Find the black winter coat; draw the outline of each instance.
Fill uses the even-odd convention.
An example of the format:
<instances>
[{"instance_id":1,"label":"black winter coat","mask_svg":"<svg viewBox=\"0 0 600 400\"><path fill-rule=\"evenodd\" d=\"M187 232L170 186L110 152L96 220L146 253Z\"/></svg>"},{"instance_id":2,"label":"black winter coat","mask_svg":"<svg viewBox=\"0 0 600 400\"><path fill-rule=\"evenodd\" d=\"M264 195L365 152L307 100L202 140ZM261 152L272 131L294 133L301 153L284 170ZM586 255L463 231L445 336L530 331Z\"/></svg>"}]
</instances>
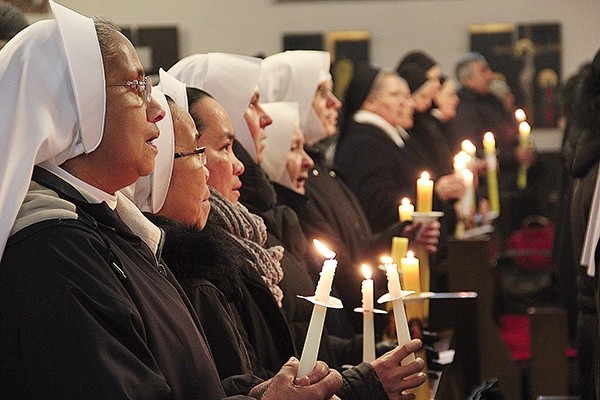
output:
<instances>
[{"instance_id":1,"label":"black winter coat","mask_svg":"<svg viewBox=\"0 0 600 400\"><path fill-rule=\"evenodd\" d=\"M69 184L45 170L35 167L33 181L50 190L39 196L39 190L26 200L40 201L35 211L45 210L50 216L19 231L10 238L0 265L0 399L80 398L93 399L213 399L225 396L210 352L199 324L183 291L169 270L161 264L143 241L135 235L105 203L90 204ZM75 219L51 217L57 210L58 196L63 200L60 206L75 213Z\"/></svg>"},{"instance_id":2,"label":"black winter coat","mask_svg":"<svg viewBox=\"0 0 600 400\"><path fill-rule=\"evenodd\" d=\"M414 202L416 198L416 183L423 166L419 161L404 148L399 147L379 128L371 124L359 123L353 121L336 151L334 169L355 194L359 201L369 221L372 231L377 233L382 231L399 220L398 207L403 197L408 197Z\"/></svg>"},{"instance_id":3,"label":"black winter coat","mask_svg":"<svg viewBox=\"0 0 600 400\"><path fill-rule=\"evenodd\" d=\"M163 256L189 297L205 331L211 349L216 356L215 360L221 379L234 375L252 373L264 379L272 377L290 357L296 354L286 320L270 291L257 272L238 249L238 244L221 228L208 223L202 231L158 216L149 216L152 221L165 230L166 234Z\"/></svg>"}]
</instances>

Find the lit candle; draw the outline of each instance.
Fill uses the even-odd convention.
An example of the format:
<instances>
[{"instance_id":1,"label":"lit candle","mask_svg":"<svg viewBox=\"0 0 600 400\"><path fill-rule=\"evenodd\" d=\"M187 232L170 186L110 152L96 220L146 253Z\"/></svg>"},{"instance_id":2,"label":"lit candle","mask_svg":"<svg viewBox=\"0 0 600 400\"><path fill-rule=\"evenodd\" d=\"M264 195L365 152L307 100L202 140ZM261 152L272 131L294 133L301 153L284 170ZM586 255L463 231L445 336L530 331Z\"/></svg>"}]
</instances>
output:
<instances>
[{"instance_id":1,"label":"lit candle","mask_svg":"<svg viewBox=\"0 0 600 400\"><path fill-rule=\"evenodd\" d=\"M490 203L490 210L499 213L500 211L500 205L498 184L497 175L497 163L495 145L495 140L494 136L491 132L487 132L484 136L483 143L486 156L487 172L488 195Z\"/></svg>"},{"instance_id":2,"label":"lit candle","mask_svg":"<svg viewBox=\"0 0 600 400\"><path fill-rule=\"evenodd\" d=\"M466 152L470 157L474 158L476 154L476 146L469 140L463 140L462 144L461 142L461 147L462 151Z\"/></svg>"},{"instance_id":3,"label":"lit candle","mask_svg":"<svg viewBox=\"0 0 600 400\"><path fill-rule=\"evenodd\" d=\"M518 122L520 123L526 120L526 114L523 109L518 109L516 110L515 111L515 117L517 121Z\"/></svg>"},{"instance_id":4,"label":"lit candle","mask_svg":"<svg viewBox=\"0 0 600 400\"><path fill-rule=\"evenodd\" d=\"M362 271L365 278L362 282L361 290L362 294L363 324L363 362L371 362L376 359L375 352L375 343L374 320L373 288L373 281L371 278L371 270L369 266L363 263L362 267Z\"/></svg>"},{"instance_id":5,"label":"lit candle","mask_svg":"<svg viewBox=\"0 0 600 400\"><path fill-rule=\"evenodd\" d=\"M462 219L466 219L470 218L473 204L474 188L474 177L472 172L468 169L464 169L461 173L466 190L463 196L459 201L458 210L459 208L459 215Z\"/></svg>"},{"instance_id":6,"label":"lit candle","mask_svg":"<svg viewBox=\"0 0 600 400\"><path fill-rule=\"evenodd\" d=\"M399 212L399 214L400 222L409 221L411 221L413 216L414 210L414 206L410 201L409 199L405 197L401 201L401 203L398 208Z\"/></svg>"},{"instance_id":7,"label":"lit candle","mask_svg":"<svg viewBox=\"0 0 600 400\"><path fill-rule=\"evenodd\" d=\"M387 261L385 265L388 282L388 291L392 300L398 345L401 346L407 343L411 340L404 304L402 297L402 293L397 266L396 264ZM406 365L415 360L415 355L412 353L401 361L401 365Z\"/></svg>"},{"instance_id":8,"label":"lit candle","mask_svg":"<svg viewBox=\"0 0 600 400\"><path fill-rule=\"evenodd\" d=\"M432 212L433 194L433 188L434 182L430 179L430 175L427 171L423 171L419 179L417 179L417 210L420 212Z\"/></svg>"},{"instance_id":9,"label":"lit candle","mask_svg":"<svg viewBox=\"0 0 600 400\"><path fill-rule=\"evenodd\" d=\"M411 290L418 294L421 293L420 283L419 266L419 260L414 257L414 253L412 251L408 251L406 257L401 258L400 263L400 268L402 272L402 287L404 287L404 290Z\"/></svg>"},{"instance_id":10,"label":"lit candle","mask_svg":"<svg viewBox=\"0 0 600 400\"><path fill-rule=\"evenodd\" d=\"M470 157L465 151L460 152L454 156L453 167L455 173L460 174L462 173L462 170L466 169L469 161Z\"/></svg>"},{"instance_id":11,"label":"lit candle","mask_svg":"<svg viewBox=\"0 0 600 400\"><path fill-rule=\"evenodd\" d=\"M313 307L313 311L310 322L300 361L297 377L308 376L316 364L319 347L326 314L327 307L323 305L315 303ZM322 244L317 239L313 241L318 250L327 258L324 262L315 293L315 301L326 303L329 301L329 296L337 263L335 259L335 253Z\"/></svg>"},{"instance_id":12,"label":"lit candle","mask_svg":"<svg viewBox=\"0 0 600 400\"><path fill-rule=\"evenodd\" d=\"M530 147L530 138L531 126L526 122L524 121L519 123L519 146L525 149ZM525 189L527 186L527 174L528 164L522 163L519 167L518 175L517 180L517 185L519 189Z\"/></svg>"}]
</instances>

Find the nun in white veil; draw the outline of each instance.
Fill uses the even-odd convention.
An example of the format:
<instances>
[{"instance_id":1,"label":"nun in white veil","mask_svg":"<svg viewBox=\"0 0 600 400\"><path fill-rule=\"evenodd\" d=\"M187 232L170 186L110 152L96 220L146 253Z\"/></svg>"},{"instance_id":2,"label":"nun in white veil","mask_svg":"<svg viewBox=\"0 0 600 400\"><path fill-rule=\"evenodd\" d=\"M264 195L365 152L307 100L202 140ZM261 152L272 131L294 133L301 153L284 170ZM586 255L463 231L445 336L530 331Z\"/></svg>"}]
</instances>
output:
<instances>
[{"instance_id":1,"label":"nun in white veil","mask_svg":"<svg viewBox=\"0 0 600 400\"><path fill-rule=\"evenodd\" d=\"M290 190L301 195L305 194L305 184L308 177L308 172L314 164L312 160L304 150L304 136L300 128L298 103L292 102L275 102L273 103L264 103L263 107L272 118L274 123L267 127L267 138L265 142L264 160L261 165L269 177L271 181L285 189L279 190Z\"/></svg>"},{"instance_id":2,"label":"nun in white veil","mask_svg":"<svg viewBox=\"0 0 600 400\"><path fill-rule=\"evenodd\" d=\"M183 58L167 71L171 75L188 86L201 89L213 96L216 101L224 107L229 116L236 139L250 155L255 162L261 164L262 138L257 137L257 133L251 131L245 117L247 111L256 95L259 76L262 60L258 58L225 53L208 53L206 54L196 54Z\"/></svg>"},{"instance_id":3,"label":"nun in white veil","mask_svg":"<svg viewBox=\"0 0 600 400\"><path fill-rule=\"evenodd\" d=\"M328 135L327 128L320 119L312 105L313 100L320 84L333 80L329 71L330 63L330 56L328 52L308 50L294 50L275 54L263 60L259 82L259 88L263 102L297 102L299 106L300 127L307 143L314 144Z\"/></svg>"},{"instance_id":4,"label":"nun in white veil","mask_svg":"<svg viewBox=\"0 0 600 400\"><path fill-rule=\"evenodd\" d=\"M93 21L78 14L54 2L49 2L56 20L46 20L36 23L17 34L2 50L0 57L0 153L0 206L2 212L0 219L0 258L27 190L35 164L46 163L57 165L80 154L92 152L99 144L102 138L105 102L105 85L102 59Z\"/></svg>"}]
</instances>

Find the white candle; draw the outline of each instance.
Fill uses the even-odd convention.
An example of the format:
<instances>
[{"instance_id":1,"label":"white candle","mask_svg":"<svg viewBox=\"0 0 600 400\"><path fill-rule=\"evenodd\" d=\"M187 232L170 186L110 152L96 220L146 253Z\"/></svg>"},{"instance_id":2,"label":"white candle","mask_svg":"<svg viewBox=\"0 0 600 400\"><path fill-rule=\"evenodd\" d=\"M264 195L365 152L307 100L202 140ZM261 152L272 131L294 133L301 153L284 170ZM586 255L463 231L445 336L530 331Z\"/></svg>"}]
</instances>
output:
<instances>
[{"instance_id":1,"label":"white candle","mask_svg":"<svg viewBox=\"0 0 600 400\"><path fill-rule=\"evenodd\" d=\"M461 147L463 151L464 151L471 157L475 157L476 153L476 146L469 140L463 140L462 144L461 142Z\"/></svg>"},{"instance_id":2,"label":"white candle","mask_svg":"<svg viewBox=\"0 0 600 400\"><path fill-rule=\"evenodd\" d=\"M464 151L460 151L459 153L455 155L453 165L454 170L457 174L461 174L462 170L466 169L471 158L468 154L468 153Z\"/></svg>"},{"instance_id":3,"label":"white candle","mask_svg":"<svg viewBox=\"0 0 600 400\"><path fill-rule=\"evenodd\" d=\"M411 340L406 313L402 297L392 300L398 345L401 346L407 343ZM397 265L392 263L386 263L385 265L388 282L388 290L391 297L394 298L401 296L402 292L398 272ZM401 361L401 365L406 365L415 360L415 355L412 353Z\"/></svg>"},{"instance_id":4,"label":"white candle","mask_svg":"<svg viewBox=\"0 0 600 400\"><path fill-rule=\"evenodd\" d=\"M308 376L316 364L327 307L319 304L314 304L311 318L300 361L297 377ZM334 275L337 265L337 261L333 259L336 254L328 249L318 241L314 240L315 245L328 259L324 262L315 294L315 300L321 302L328 303Z\"/></svg>"},{"instance_id":5,"label":"white candle","mask_svg":"<svg viewBox=\"0 0 600 400\"><path fill-rule=\"evenodd\" d=\"M464 184L466 189L463 197L459 201L459 209L460 217L466 219L470 217L473 203L474 190L474 186L473 182L474 178L473 173L468 169L464 169L461 174L463 179Z\"/></svg>"},{"instance_id":6,"label":"white candle","mask_svg":"<svg viewBox=\"0 0 600 400\"><path fill-rule=\"evenodd\" d=\"M362 295L363 321L363 362L372 362L375 358L375 343L374 320L373 287L373 281L371 278L371 270L369 266L363 263L362 267L362 271L365 278L362 283L361 291Z\"/></svg>"},{"instance_id":7,"label":"white candle","mask_svg":"<svg viewBox=\"0 0 600 400\"><path fill-rule=\"evenodd\" d=\"M526 120L526 113L521 109L517 109L515 112L515 117L517 121L518 122L520 123Z\"/></svg>"},{"instance_id":8,"label":"white candle","mask_svg":"<svg viewBox=\"0 0 600 400\"><path fill-rule=\"evenodd\" d=\"M400 222L409 221L411 221L413 217L414 210L414 206L410 201L409 199L405 197L401 201L401 203L398 208L399 212L399 214Z\"/></svg>"}]
</instances>

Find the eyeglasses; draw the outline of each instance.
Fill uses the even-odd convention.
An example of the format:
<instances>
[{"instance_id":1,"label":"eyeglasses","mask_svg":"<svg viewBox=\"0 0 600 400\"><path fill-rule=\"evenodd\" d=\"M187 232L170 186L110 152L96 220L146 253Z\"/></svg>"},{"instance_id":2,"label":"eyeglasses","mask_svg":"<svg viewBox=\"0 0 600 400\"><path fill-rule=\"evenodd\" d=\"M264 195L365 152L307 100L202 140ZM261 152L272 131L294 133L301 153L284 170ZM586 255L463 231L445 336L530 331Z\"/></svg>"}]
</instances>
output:
<instances>
[{"instance_id":1,"label":"eyeglasses","mask_svg":"<svg viewBox=\"0 0 600 400\"><path fill-rule=\"evenodd\" d=\"M112 85L107 85L107 87L119 87L123 86L133 88L143 100L148 103L151 101L152 83L150 77L146 76L141 80L132 80L128 81L124 84Z\"/></svg>"},{"instance_id":2,"label":"eyeglasses","mask_svg":"<svg viewBox=\"0 0 600 400\"><path fill-rule=\"evenodd\" d=\"M189 151L179 152L174 153L174 157L175 159L188 156L195 155L199 156L200 159L202 163L202 165L206 165L207 161L207 157L205 153L205 147L199 147L197 148Z\"/></svg>"}]
</instances>

